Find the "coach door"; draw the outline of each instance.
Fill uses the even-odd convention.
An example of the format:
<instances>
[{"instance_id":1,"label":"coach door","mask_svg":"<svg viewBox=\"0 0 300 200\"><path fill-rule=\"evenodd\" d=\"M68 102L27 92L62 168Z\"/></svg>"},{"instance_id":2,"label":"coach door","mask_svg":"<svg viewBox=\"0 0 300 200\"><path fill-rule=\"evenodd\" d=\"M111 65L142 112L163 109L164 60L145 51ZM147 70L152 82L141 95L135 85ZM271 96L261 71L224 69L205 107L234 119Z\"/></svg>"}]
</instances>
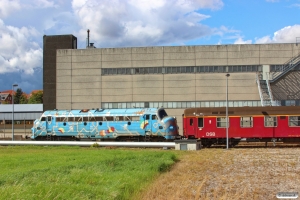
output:
<instances>
[{"instance_id":1,"label":"coach door","mask_svg":"<svg viewBox=\"0 0 300 200\"><path fill-rule=\"evenodd\" d=\"M90 116L89 119L88 126L89 124L90 137L93 138L95 137L95 134L97 130L97 124L96 120L94 116Z\"/></svg>"},{"instance_id":2,"label":"coach door","mask_svg":"<svg viewBox=\"0 0 300 200\"><path fill-rule=\"evenodd\" d=\"M144 125L145 135L148 135L152 134L152 130L151 129L152 125L152 121L150 117L152 115L147 115L149 114L145 115L144 116Z\"/></svg>"},{"instance_id":3,"label":"coach door","mask_svg":"<svg viewBox=\"0 0 300 200\"><path fill-rule=\"evenodd\" d=\"M51 133L52 131L53 126L52 123L52 116L47 116L46 121L46 127L47 133Z\"/></svg>"},{"instance_id":4,"label":"coach door","mask_svg":"<svg viewBox=\"0 0 300 200\"><path fill-rule=\"evenodd\" d=\"M186 121L187 119L186 133L188 137L197 137L198 123L198 122L197 118L187 118Z\"/></svg>"}]
</instances>

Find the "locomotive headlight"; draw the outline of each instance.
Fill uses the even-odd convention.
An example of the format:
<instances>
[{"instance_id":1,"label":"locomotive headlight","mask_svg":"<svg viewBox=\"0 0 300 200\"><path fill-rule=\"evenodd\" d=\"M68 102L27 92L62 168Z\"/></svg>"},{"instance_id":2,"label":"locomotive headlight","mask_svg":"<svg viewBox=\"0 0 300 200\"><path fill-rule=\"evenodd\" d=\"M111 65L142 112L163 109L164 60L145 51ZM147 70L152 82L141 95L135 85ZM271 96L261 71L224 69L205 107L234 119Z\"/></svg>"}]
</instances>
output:
<instances>
[{"instance_id":1,"label":"locomotive headlight","mask_svg":"<svg viewBox=\"0 0 300 200\"><path fill-rule=\"evenodd\" d=\"M169 126L169 129L172 130L175 128L173 126Z\"/></svg>"}]
</instances>

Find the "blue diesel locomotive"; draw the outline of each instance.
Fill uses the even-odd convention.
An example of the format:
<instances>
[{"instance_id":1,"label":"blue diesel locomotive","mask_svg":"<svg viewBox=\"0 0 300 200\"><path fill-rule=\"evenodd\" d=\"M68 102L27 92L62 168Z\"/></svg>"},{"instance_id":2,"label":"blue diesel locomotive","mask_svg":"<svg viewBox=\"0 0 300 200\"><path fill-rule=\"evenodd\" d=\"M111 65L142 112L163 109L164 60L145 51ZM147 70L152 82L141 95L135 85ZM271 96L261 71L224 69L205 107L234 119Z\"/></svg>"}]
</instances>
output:
<instances>
[{"instance_id":1,"label":"blue diesel locomotive","mask_svg":"<svg viewBox=\"0 0 300 200\"><path fill-rule=\"evenodd\" d=\"M35 120L32 130L32 134L31 139L36 140L68 140L95 139L106 140L129 141L160 141L173 140L179 136L177 121L175 117L170 117L163 108L136 108L132 109L99 109L67 110L53 110L45 111L40 118Z\"/></svg>"}]
</instances>

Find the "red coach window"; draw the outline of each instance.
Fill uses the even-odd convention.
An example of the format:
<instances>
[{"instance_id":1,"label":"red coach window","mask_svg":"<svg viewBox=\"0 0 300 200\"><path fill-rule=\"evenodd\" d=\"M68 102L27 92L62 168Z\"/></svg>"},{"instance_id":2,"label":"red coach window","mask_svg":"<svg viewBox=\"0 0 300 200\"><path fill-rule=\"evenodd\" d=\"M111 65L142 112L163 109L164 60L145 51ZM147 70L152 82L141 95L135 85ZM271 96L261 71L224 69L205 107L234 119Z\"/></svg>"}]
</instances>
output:
<instances>
[{"instance_id":1,"label":"red coach window","mask_svg":"<svg viewBox=\"0 0 300 200\"><path fill-rule=\"evenodd\" d=\"M240 127L253 127L253 117L240 117Z\"/></svg>"},{"instance_id":2,"label":"red coach window","mask_svg":"<svg viewBox=\"0 0 300 200\"><path fill-rule=\"evenodd\" d=\"M292 127L300 127L300 116L289 116L289 126Z\"/></svg>"},{"instance_id":3,"label":"red coach window","mask_svg":"<svg viewBox=\"0 0 300 200\"><path fill-rule=\"evenodd\" d=\"M203 127L203 118L201 117L202 118L198 118L198 127L201 128Z\"/></svg>"},{"instance_id":4,"label":"red coach window","mask_svg":"<svg viewBox=\"0 0 300 200\"><path fill-rule=\"evenodd\" d=\"M226 127L226 117L217 117L217 127ZM228 126L229 128L229 123L230 121L228 117L228 119Z\"/></svg>"},{"instance_id":5,"label":"red coach window","mask_svg":"<svg viewBox=\"0 0 300 200\"><path fill-rule=\"evenodd\" d=\"M265 127L276 127L277 125L277 117L275 116L265 116L264 119L264 123Z\"/></svg>"},{"instance_id":6,"label":"red coach window","mask_svg":"<svg viewBox=\"0 0 300 200\"><path fill-rule=\"evenodd\" d=\"M193 119L190 119L190 126L194 125L193 124Z\"/></svg>"}]
</instances>

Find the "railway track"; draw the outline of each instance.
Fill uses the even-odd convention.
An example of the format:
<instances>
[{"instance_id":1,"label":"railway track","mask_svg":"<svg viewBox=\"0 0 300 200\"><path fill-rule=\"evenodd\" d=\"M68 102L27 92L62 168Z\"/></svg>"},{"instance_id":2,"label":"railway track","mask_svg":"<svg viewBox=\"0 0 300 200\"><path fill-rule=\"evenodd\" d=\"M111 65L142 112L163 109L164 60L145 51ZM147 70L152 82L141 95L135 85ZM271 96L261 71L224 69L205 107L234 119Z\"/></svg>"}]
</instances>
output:
<instances>
[{"instance_id":1,"label":"railway track","mask_svg":"<svg viewBox=\"0 0 300 200\"><path fill-rule=\"evenodd\" d=\"M292 144L280 142L276 142L274 146L274 143L272 142L267 142L269 143L263 142L248 142L242 141L237 145L232 148L299 148L300 146L300 144ZM226 148L226 145L213 145L209 148Z\"/></svg>"}]
</instances>

